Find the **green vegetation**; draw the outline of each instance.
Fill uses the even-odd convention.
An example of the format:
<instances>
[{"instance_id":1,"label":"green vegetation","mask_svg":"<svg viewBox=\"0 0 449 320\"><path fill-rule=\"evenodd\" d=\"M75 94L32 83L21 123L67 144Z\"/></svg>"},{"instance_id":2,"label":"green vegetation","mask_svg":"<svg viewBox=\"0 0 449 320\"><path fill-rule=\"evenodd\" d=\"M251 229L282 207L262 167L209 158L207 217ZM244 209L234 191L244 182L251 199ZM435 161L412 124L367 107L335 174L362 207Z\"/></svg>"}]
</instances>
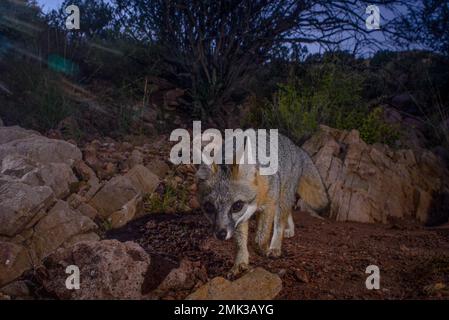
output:
<instances>
[{"instance_id":1,"label":"green vegetation","mask_svg":"<svg viewBox=\"0 0 449 320\"><path fill-rule=\"evenodd\" d=\"M147 195L144 199L144 208L145 212L150 213L170 213L188 211L188 190L181 184L177 183L173 176L171 178L167 178L167 182L164 186L162 191L157 190L151 194Z\"/></svg>"},{"instance_id":2,"label":"green vegetation","mask_svg":"<svg viewBox=\"0 0 449 320\"><path fill-rule=\"evenodd\" d=\"M368 143L378 142L392 144L399 138L398 129L384 122L382 108L369 108L367 103L362 96L363 82L364 78L362 74L350 68L333 63L326 63L310 66L302 77L291 80L286 84L280 84L279 89L272 100L266 100L253 107L254 113L251 117L251 121L257 121L259 126L274 128L278 128L294 140L299 143L306 139L317 130L320 124L325 124L334 128L350 130L355 129L359 130L362 138ZM258 104L257 99L252 102Z\"/></svg>"},{"instance_id":3,"label":"green vegetation","mask_svg":"<svg viewBox=\"0 0 449 320\"><path fill-rule=\"evenodd\" d=\"M199 119L221 129L238 125L243 118L240 106L250 95L252 109L244 124L248 126L277 128L300 144L322 124L341 129L358 129L365 142L394 144L401 136L401 128L385 123L382 111L387 107L394 107L404 118L411 117L423 123L423 133L429 146L449 146L448 122L449 114L449 66L446 45L441 46L437 33L427 30L432 25L424 20L425 32L434 34L431 47L443 54L427 51L380 51L370 58L360 58L356 54L335 50L319 54L309 54L303 42L288 43L286 35L297 29L302 16L293 12L271 16L264 14L264 8L273 13L271 5L300 9L293 0L257 2L260 7L239 0L234 7L222 1L190 2L180 6L156 0L65 0L61 7L45 16L33 0L0 1L0 116L6 124L15 124L45 132L54 129L60 130L61 121L74 124L63 136L78 139L92 132L106 135L143 134L170 130L178 124L172 119L179 118L188 122ZM82 12L81 30L75 32L65 29L65 7L69 4L77 4ZM412 100L398 105L393 104L394 97L408 95ZM168 103L170 90L180 89L183 93ZM326 8L333 17L334 6L340 7L338 0ZM339 22L328 30L331 34L343 26ZM277 30L274 21L287 27L284 31ZM437 21L445 22L444 15L438 10ZM426 17L425 10L417 17L422 21ZM236 32L248 28L248 33ZM413 26L424 22L415 20ZM249 16L254 23L247 24ZM190 19L192 12L197 19ZM168 25L173 32L166 32Z\"/></svg>"}]
</instances>

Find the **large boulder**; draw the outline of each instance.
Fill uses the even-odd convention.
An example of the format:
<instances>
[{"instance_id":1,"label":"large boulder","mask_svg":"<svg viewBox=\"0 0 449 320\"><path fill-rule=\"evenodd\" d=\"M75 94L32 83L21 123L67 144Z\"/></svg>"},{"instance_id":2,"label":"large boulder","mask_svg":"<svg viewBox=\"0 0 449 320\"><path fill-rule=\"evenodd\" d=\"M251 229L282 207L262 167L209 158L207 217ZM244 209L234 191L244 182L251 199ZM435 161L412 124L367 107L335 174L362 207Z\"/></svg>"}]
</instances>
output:
<instances>
[{"instance_id":1,"label":"large boulder","mask_svg":"<svg viewBox=\"0 0 449 320\"><path fill-rule=\"evenodd\" d=\"M12 141L31 137L39 137L40 135L38 132L31 130L24 129L18 126L14 126L6 127L0 126L0 144L4 144Z\"/></svg>"},{"instance_id":2,"label":"large boulder","mask_svg":"<svg viewBox=\"0 0 449 320\"><path fill-rule=\"evenodd\" d=\"M34 169L38 165L27 157L21 156L16 154L12 154L4 157L1 163L0 172L1 174L15 177L20 179L26 174Z\"/></svg>"},{"instance_id":3,"label":"large boulder","mask_svg":"<svg viewBox=\"0 0 449 320\"><path fill-rule=\"evenodd\" d=\"M404 149L400 150L394 150L385 145L378 144L368 145L360 138L358 130L343 131L321 126L320 131L306 141L303 147L311 156L320 173L327 188L331 203L329 214L331 218L341 221L376 222L386 223L389 217L404 218L413 218L427 224L435 224L447 220L447 211L444 207L449 196L448 173L437 157L429 151Z\"/></svg>"},{"instance_id":4,"label":"large boulder","mask_svg":"<svg viewBox=\"0 0 449 320\"><path fill-rule=\"evenodd\" d=\"M91 241L80 242L71 247L59 250L44 261L47 276L41 279L46 290L54 294L60 299L144 299L145 297L142 293L142 286L148 269L150 265L150 257L139 245L133 242L127 242L123 243L116 240ZM66 269L70 264L78 267L80 271L80 290L68 290L64 284L67 278Z\"/></svg>"},{"instance_id":5,"label":"large boulder","mask_svg":"<svg viewBox=\"0 0 449 320\"><path fill-rule=\"evenodd\" d=\"M278 275L269 272L262 268L259 267L250 271L240 278L234 281L230 281L220 277L216 277L187 297L186 300L270 300L275 298L282 289L282 281Z\"/></svg>"},{"instance_id":6,"label":"large boulder","mask_svg":"<svg viewBox=\"0 0 449 320\"><path fill-rule=\"evenodd\" d=\"M81 151L76 146L64 141L46 138L37 134L32 131L22 129L18 127L0 127L0 162L8 155L15 154L26 156L34 161L42 164L55 163L64 163L72 165L74 161L82 159Z\"/></svg>"}]
</instances>

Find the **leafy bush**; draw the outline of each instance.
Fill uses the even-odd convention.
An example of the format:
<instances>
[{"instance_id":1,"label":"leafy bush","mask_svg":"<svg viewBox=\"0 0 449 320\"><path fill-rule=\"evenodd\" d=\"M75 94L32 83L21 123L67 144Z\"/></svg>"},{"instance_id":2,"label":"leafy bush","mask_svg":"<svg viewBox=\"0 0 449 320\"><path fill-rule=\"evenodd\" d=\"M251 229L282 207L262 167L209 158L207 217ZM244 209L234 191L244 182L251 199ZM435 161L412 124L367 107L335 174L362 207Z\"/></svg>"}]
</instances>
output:
<instances>
[{"instance_id":1,"label":"leafy bush","mask_svg":"<svg viewBox=\"0 0 449 320\"><path fill-rule=\"evenodd\" d=\"M367 143L372 144L378 142L393 145L395 141L399 139L399 129L392 125L386 123L383 118L383 110L380 106L371 111L368 115L362 118L359 126L354 128L359 130L361 138Z\"/></svg>"},{"instance_id":2,"label":"leafy bush","mask_svg":"<svg viewBox=\"0 0 449 320\"><path fill-rule=\"evenodd\" d=\"M160 184L162 185L156 191L152 193L147 195L144 199L144 211L147 213L169 213L182 212L189 211L188 202L188 191L184 185L177 183L173 175L166 179L164 184Z\"/></svg>"},{"instance_id":3,"label":"leafy bush","mask_svg":"<svg viewBox=\"0 0 449 320\"><path fill-rule=\"evenodd\" d=\"M277 128L298 143L302 142L315 132L320 124L325 124L335 128L348 130L355 129L359 130L362 138L368 143L383 142L391 145L398 137L398 130L383 121L382 108L369 109L367 104L362 100L363 77L356 71L331 63L326 63L312 66L302 78L293 80L286 84L281 84L272 101L262 101L252 100L253 110L250 121L264 127Z\"/></svg>"}]
</instances>

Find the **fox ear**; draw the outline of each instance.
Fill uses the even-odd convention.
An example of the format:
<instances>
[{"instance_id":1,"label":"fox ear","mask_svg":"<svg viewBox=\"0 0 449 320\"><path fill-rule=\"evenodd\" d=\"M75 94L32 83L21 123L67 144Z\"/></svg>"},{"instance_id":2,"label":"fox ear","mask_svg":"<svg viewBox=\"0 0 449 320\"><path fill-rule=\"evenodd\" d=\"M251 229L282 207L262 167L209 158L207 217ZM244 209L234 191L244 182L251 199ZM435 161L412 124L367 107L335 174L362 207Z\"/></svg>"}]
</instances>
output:
<instances>
[{"instance_id":1,"label":"fox ear","mask_svg":"<svg viewBox=\"0 0 449 320\"><path fill-rule=\"evenodd\" d=\"M202 164L200 165L195 175L197 179L202 180L206 180L210 178L213 174L217 173L218 169L218 166L214 163L210 164L212 165Z\"/></svg>"},{"instance_id":2,"label":"fox ear","mask_svg":"<svg viewBox=\"0 0 449 320\"><path fill-rule=\"evenodd\" d=\"M251 181L256 178L257 170L256 165L252 164L234 164L232 170L232 176L236 179Z\"/></svg>"}]
</instances>

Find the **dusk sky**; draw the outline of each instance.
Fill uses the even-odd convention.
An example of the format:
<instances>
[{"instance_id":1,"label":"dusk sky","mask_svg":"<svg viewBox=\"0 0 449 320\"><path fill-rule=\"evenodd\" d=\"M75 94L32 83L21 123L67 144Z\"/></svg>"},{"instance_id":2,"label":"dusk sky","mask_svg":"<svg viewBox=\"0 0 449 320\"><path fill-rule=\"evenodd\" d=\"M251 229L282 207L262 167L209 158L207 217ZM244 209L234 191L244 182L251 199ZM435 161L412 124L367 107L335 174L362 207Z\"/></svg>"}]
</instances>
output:
<instances>
[{"instance_id":1,"label":"dusk sky","mask_svg":"<svg viewBox=\"0 0 449 320\"><path fill-rule=\"evenodd\" d=\"M47 12L53 9L57 8L62 4L64 0L37 0L37 1L42 7L44 12ZM308 44L307 46L309 50L309 52L320 52L320 46L315 44ZM382 6L381 8L381 12L382 18L390 19L394 17L391 13L392 12L387 12L383 11L382 13ZM384 39L381 33L377 32L373 34L373 36L378 39ZM350 44L348 48L352 47Z\"/></svg>"},{"instance_id":2,"label":"dusk sky","mask_svg":"<svg viewBox=\"0 0 449 320\"><path fill-rule=\"evenodd\" d=\"M45 11L46 11L57 8L63 1L64 0L37 0L37 2L41 4L43 6L44 10Z\"/></svg>"}]
</instances>

